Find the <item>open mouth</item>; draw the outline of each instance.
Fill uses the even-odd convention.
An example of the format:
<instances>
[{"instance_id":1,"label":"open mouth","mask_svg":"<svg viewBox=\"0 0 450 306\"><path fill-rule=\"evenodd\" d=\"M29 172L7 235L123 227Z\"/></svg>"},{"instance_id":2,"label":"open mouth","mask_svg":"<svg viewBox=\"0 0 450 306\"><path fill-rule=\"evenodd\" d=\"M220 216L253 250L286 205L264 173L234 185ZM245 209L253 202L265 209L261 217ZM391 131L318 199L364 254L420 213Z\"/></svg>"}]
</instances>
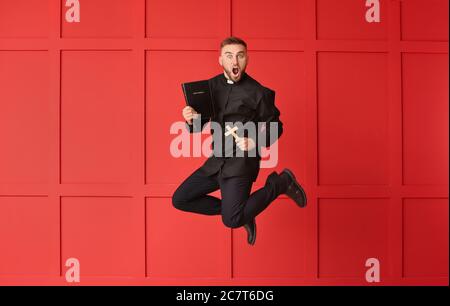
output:
<instances>
[{"instance_id":1,"label":"open mouth","mask_svg":"<svg viewBox=\"0 0 450 306\"><path fill-rule=\"evenodd\" d=\"M233 68L232 71L233 75L237 76L238 75L240 70L238 69L240 68Z\"/></svg>"}]
</instances>

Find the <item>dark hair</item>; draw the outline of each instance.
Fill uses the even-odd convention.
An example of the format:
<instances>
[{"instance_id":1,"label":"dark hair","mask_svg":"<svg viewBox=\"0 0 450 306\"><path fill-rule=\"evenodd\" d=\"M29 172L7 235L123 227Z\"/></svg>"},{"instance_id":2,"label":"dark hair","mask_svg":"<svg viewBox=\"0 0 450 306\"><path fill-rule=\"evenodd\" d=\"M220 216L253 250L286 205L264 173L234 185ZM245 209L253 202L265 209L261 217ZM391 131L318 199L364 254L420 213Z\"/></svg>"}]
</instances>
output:
<instances>
[{"instance_id":1,"label":"dark hair","mask_svg":"<svg viewBox=\"0 0 450 306\"><path fill-rule=\"evenodd\" d=\"M243 45L247 50L247 45L245 41L240 38L231 36L226 38L221 42L220 49L227 45L237 44L238 45Z\"/></svg>"}]
</instances>

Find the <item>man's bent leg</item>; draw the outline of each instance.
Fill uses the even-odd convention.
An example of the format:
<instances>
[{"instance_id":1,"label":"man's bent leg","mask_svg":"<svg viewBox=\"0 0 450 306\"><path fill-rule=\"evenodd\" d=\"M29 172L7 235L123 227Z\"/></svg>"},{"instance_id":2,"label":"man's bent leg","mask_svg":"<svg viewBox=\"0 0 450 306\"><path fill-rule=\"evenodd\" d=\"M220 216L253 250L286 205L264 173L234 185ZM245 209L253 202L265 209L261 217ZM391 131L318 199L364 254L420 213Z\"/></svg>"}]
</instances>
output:
<instances>
[{"instance_id":1,"label":"man's bent leg","mask_svg":"<svg viewBox=\"0 0 450 306\"><path fill-rule=\"evenodd\" d=\"M287 187L286 183L276 172L272 172L267 178L266 181L265 186L252 193L248 199L244 210L244 214L246 218L246 221L250 220L258 215L270 205L279 195L284 193Z\"/></svg>"},{"instance_id":2,"label":"man's bent leg","mask_svg":"<svg viewBox=\"0 0 450 306\"><path fill-rule=\"evenodd\" d=\"M200 169L198 169L193 173L177 188L172 197L172 202L174 207L180 210L190 212L207 215L217 215L221 214L221 200L215 197L207 195L209 193L219 189L219 185L216 175L210 176L211 177L204 175Z\"/></svg>"},{"instance_id":3,"label":"man's bent leg","mask_svg":"<svg viewBox=\"0 0 450 306\"><path fill-rule=\"evenodd\" d=\"M240 227L247 223L249 219L245 217L244 208L248 200L253 182L250 178L242 177L232 177L219 180L222 199L222 221L227 227L234 228Z\"/></svg>"},{"instance_id":4,"label":"man's bent leg","mask_svg":"<svg viewBox=\"0 0 450 306\"><path fill-rule=\"evenodd\" d=\"M259 214L271 204L278 196L286 191L286 183L275 171L268 176L264 187L256 191L250 195L252 181L246 178L236 177L220 180L220 186L222 194L222 215L223 221L226 226L234 228L242 226L251 222Z\"/></svg>"}]
</instances>

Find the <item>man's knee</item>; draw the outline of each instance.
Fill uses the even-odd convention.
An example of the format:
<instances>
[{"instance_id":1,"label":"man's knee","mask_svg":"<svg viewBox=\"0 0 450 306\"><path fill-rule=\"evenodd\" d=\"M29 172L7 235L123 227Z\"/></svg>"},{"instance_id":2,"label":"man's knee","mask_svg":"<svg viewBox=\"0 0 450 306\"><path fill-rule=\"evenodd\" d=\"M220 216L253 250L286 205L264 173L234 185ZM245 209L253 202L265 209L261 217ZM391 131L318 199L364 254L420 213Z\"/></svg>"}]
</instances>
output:
<instances>
[{"instance_id":1,"label":"man's knee","mask_svg":"<svg viewBox=\"0 0 450 306\"><path fill-rule=\"evenodd\" d=\"M187 200L186 202L186 198L182 192L178 189L173 193L172 198L172 204L175 208L180 210L184 210L183 208L185 207Z\"/></svg>"},{"instance_id":2,"label":"man's knee","mask_svg":"<svg viewBox=\"0 0 450 306\"><path fill-rule=\"evenodd\" d=\"M241 218L234 218L226 217L222 216L222 221L225 226L231 228L238 228L244 225L242 223L241 221Z\"/></svg>"}]
</instances>

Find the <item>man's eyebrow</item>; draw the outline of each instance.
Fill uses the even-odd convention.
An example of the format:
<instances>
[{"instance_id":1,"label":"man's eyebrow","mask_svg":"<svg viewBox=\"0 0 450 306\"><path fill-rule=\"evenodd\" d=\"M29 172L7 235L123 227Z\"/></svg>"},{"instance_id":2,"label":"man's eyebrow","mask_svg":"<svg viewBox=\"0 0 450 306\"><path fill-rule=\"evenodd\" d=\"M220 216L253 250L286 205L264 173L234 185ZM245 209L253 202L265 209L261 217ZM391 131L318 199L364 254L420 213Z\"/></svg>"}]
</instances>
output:
<instances>
[{"instance_id":1,"label":"man's eyebrow","mask_svg":"<svg viewBox=\"0 0 450 306\"><path fill-rule=\"evenodd\" d=\"M232 52L228 51L226 52L224 53L226 54L234 54ZM235 54L244 53L246 53L244 51L240 51Z\"/></svg>"}]
</instances>

